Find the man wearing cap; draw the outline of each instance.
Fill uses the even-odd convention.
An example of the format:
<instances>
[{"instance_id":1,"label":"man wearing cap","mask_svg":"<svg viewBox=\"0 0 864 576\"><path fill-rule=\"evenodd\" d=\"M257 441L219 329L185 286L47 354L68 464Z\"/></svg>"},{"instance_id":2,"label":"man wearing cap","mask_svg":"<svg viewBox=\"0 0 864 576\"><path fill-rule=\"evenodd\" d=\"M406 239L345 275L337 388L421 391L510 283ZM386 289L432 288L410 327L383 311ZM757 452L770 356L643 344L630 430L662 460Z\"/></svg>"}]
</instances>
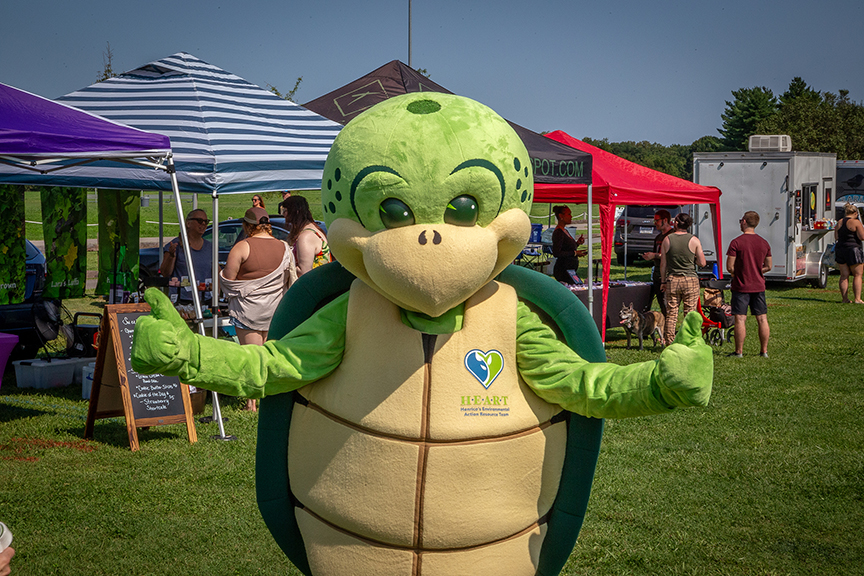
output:
<instances>
[{"instance_id":1,"label":"man wearing cap","mask_svg":"<svg viewBox=\"0 0 864 576\"><path fill-rule=\"evenodd\" d=\"M661 250L663 241L673 230L671 223L671 215L669 211L661 208L654 213L654 225L659 232L654 239L653 252L646 252L641 255L643 259L653 261L654 265L652 271L652 297L656 297L660 310L665 317L667 312L665 292L661 290L662 285L661 278Z\"/></svg>"},{"instance_id":2,"label":"man wearing cap","mask_svg":"<svg viewBox=\"0 0 864 576\"><path fill-rule=\"evenodd\" d=\"M185 223L196 281L208 285L212 284L212 243L202 238L210 221L203 209L195 209L188 213ZM192 296L188 268L185 252L182 247L181 238L176 237L165 245L163 260L160 270L162 276L169 278L169 295L174 303L192 303ZM203 297L205 301L210 299L210 292L204 292Z\"/></svg>"}]
</instances>

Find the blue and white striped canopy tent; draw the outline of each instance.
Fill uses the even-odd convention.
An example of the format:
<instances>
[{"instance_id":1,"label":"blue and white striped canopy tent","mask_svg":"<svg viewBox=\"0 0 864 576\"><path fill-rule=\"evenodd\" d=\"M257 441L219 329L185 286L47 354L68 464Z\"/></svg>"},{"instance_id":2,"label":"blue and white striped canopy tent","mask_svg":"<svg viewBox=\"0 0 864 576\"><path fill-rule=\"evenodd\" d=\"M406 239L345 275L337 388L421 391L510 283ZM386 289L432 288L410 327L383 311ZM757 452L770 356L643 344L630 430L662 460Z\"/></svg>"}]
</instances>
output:
<instances>
[{"instance_id":1,"label":"blue and white striped canopy tent","mask_svg":"<svg viewBox=\"0 0 864 576\"><path fill-rule=\"evenodd\" d=\"M58 101L132 127L170 137L180 191L199 193L256 193L285 189L320 189L324 162L340 125L183 51L61 97ZM172 190L168 177L155 171L120 169L105 165L99 173L92 165L77 175L74 170L66 171L65 178L73 180L80 175L81 182L66 181L65 186L93 186L94 177L100 181L99 188Z\"/></svg>"}]
</instances>

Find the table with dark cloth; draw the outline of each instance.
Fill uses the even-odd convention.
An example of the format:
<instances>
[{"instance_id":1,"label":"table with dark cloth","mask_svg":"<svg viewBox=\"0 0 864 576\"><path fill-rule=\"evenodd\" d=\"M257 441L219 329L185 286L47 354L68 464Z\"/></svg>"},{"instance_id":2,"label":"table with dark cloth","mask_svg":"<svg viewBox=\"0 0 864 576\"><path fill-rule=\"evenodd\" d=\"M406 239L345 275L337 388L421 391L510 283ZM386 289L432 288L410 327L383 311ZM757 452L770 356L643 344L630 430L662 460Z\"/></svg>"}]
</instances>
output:
<instances>
[{"instance_id":1,"label":"table with dark cloth","mask_svg":"<svg viewBox=\"0 0 864 576\"><path fill-rule=\"evenodd\" d=\"M606 329L620 327L619 313L623 305L633 304L635 310L642 312L649 311L651 303L651 283L633 282L625 283L611 283L609 288L607 310ZM598 284L594 286L593 296L594 300L594 317L598 328L601 332L602 304L602 286ZM573 293L588 307L588 289L577 289Z\"/></svg>"}]
</instances>

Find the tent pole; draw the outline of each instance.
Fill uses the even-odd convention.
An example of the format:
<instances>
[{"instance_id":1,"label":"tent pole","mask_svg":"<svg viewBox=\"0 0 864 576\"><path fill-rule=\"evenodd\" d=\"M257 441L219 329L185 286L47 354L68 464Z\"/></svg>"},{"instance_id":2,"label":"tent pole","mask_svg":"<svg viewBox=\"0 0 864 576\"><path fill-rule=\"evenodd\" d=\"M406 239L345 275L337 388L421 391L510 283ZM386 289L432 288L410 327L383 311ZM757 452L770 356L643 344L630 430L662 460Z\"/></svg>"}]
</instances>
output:
<instances>
[{"instance_id":1,"label":"tent pole","mask_svg":"<svg viewBox=\"0 0 864 576\"><path fill-rule=\"evenodd\" d=\"M588 184L587 192L588 208L588 270L588 310L593 320L594 315L593 311L594 309L593 304L594 300L593 295L593 209L592 184Z\"/></svg>"},{"instance_id":2,"label":"tent pole","mask_svg":"<svg viewBox=\"0 0 864 576\"><path fill-rule=\"evenodd\" d=\"M161 269L164 253L163 247L164 245L164 210L163 206L164 194L162 190L159 190L159 200L158 213L159 217L158 232L158 245L159 251L158 261L159 269Z\"/></svg>"},{"instance_id":3,"label":"tent pole","mask_svg":"<svg viewBox=\"0 0 864 576\"><path fill-rule=\"evenodd\" d=\"M412 59L412 4L411 0L409 0L408 3L408 66L413 68Z\"/></svg>"},{"instance_id":4,"label":"tent pole","mask_svg":"<svg viewBox=\"0 0 864 576\"><path fill-rule=\"evenodd\" d=\"M218 193L214 190L212 193L212 211L213 215L212 224L212 270L214 273L212 274L211 297L211 305L214 312L215 319L218 311L219 289L219 212ZM218 338L217 324L214 319L213 330L213 337Z\"/></svg>"},{"instance_id":5,"label":"tent pole","mask_svg":"<svg viewBox=\"0 0 864 576\"><path fill-rule=\"evenodd\" d=\"M180 236L187 264L187 272L189 276L190 286L195 312L196 323L201 334L204 335L202 322L203 318L200 296L198 292L198 280L196 277L187 232L185 226L185 221L182 209L182 204L172 155L168 157L168 172L172 182L178 218L180 225Z\"/></svg>"},{"instance_id":6,"label":"tent pole","mask_svg":"<svg viewBox=\"0 0 864 576\"><path fill-rule=\"evenodd\" d=\"M182 211L182 205L176 173L173 159L173 155L169 155L167 163L167 171L171 179L173 193L175 200L177 213L180 224L180 233L187 264L188 272L191 284L191 290L196 316L196 322L199 334L206 336L203 324L203 314L201 304L201 297L198 290L198 280L195 276L194 265L192 264L191 251L185 226L185 222ZM222 430L222 425L221 412L218 407L218 397L216 393L212 392L214 410L214 414L219 413L218 422ZM197 199L197 195L193 195L193 199ZM225 439L233 439L230 437L225 437Z\"/></svg>"},{"instance_id":7,"label":"tent pole","mask_svg":"<svg viewBox=\"0 0 864 576\"><path fill-rule=\"evenodd\" d=\"M212 232L212 269L214 273L212 276L212 304L213 316L212 335L214 339L218 337L218 320L219 268L219 238L218 229L219 217L218 194L215 190L212 193L212 203L213 221ZM216 439L229 441L238 439L235 435L226 435L217 392L211 392L212 396L213 415L212 417L218 424L219 434L211 436L212 439Z\"/></svg>"},{"instance_id":8,"label":"tent pole","mask_svg":"<svg viewBox=\"0 0 864 576\"><path fill-rule=\"evenodd\" d=\"M624 217L624 247L623 251L624 255L624 280L627 281L627 267L629 258L628 257L628 228L629 224L628 217L628 205L625 205L623 219Z\"/></svg>"}]
</instances>

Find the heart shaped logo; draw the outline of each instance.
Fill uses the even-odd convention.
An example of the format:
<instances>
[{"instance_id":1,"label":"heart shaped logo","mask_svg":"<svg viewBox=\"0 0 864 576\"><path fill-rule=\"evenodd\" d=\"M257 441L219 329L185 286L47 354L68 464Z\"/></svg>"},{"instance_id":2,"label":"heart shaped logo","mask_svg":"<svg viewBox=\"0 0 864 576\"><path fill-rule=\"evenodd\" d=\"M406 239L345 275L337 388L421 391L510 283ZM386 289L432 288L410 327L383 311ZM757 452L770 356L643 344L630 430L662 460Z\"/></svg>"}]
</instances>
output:
<instances>
[{"instance_id":1,"label":"heart shaped logo","mask_svg":"<svg viewBox=\"0 0 864 576\"><path fill-rule=\"evenodd\" d=\"M487 389L503 370L503 356L499 351L495 350L485 352L475 349L468 352L465 357L464 361L466 369Z\"/></svg>"}]
</instances>

